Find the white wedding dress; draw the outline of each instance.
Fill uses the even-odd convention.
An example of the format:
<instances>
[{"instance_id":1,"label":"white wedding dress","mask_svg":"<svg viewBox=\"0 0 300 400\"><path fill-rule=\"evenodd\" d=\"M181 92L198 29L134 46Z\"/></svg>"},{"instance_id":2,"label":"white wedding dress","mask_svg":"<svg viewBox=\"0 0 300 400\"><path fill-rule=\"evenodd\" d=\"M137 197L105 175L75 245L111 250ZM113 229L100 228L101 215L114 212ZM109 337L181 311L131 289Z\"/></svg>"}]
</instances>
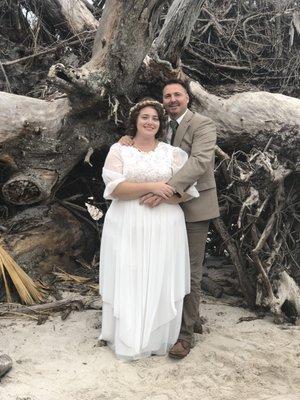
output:
<instances>
[{"instance_id":1,"label":"white wedding dress","mask_svg":"<svg viewBox=\"0 0 300 400\"><path fill-rule=\"evenodd\" d=\"M155 354L165 354L170 346L176 342L180 329L183 299L190 289L189 257L184 215L179 205L161 204L153 209L139 204L138 200L123 200L113 199L111 194L118 184L124 181L135 182L168 181L173 174L181 168L188 158L187 154L179 148L160 142L153 152L142 152L133 147L114 144L109 151L103 170L103 178L106 185L104 197L113 200L106 214L102 235L100 255L100 292L103 301L102 312L102 331L99 339L107 341L118 357L127 360L136 359ZM199 196L197 190L193 186L187 192L195 197Z\"/></svg>"}]
</instances>

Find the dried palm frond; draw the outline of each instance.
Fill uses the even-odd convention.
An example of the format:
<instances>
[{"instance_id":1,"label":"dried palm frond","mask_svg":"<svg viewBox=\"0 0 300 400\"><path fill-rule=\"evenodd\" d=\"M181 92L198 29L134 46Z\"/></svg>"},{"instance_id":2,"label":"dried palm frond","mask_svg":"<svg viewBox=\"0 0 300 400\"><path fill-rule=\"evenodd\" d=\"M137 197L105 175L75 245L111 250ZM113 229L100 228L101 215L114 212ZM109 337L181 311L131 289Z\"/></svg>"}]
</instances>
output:
<instances>
[{"instance_id":1,"label":"dried palm frond","mask_svg":"<svg viewBox=\"0 0 300 400\"><path fill-rule=\"evenodd\" d=\"M5 287L6 297L8 302L12 302L11 290L8 283L11 281L20 297L21 302L30 305L43 300L43 295L36 284L33 281L17 263L13 259L4 248L0 244L0 279L2 278ZM10 281L8 279L9 276Z\"/></svg>"},{"instance_id":2,"label":"dried palm frond","mask_svg":"<svg viewBox=\"0 0 300 400\"><path fill-rule=\"evenodd\" d=\"M87 282L91 280L91 278L87 277L82 277L77 275L73 275L66 272L58 268L59 269L63 272L51 272L61 280L66 282L68 281L72 281L75 283L79 283L79 284Z\"/></svg>"}]
</instances>

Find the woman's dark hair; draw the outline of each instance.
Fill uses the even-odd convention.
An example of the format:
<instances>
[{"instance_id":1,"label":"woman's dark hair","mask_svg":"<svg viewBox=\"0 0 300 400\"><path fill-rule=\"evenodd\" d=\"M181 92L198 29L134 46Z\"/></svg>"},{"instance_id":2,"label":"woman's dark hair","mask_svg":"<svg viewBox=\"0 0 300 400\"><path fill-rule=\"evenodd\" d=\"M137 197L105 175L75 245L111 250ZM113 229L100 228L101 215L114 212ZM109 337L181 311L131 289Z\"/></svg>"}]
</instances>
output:
<instances>
[{"instance_id":1,"label":"woman's dark hair","mask_svg":"<svg viewBox=\"0 0 300 400\"><path fill-rule=\"evenodd\" d=\"M146 107L150 107L154 108L157 112L160 124L159 129L155 136L156 139L161 140L165 137L166 126L167 118L163 105L157 101L151 98L144 98L134 106L130 109L129 116L126 126L126 134L133 137L136 135L137 129L137 120L141 110Z\"/></svg>"}]
</instances>

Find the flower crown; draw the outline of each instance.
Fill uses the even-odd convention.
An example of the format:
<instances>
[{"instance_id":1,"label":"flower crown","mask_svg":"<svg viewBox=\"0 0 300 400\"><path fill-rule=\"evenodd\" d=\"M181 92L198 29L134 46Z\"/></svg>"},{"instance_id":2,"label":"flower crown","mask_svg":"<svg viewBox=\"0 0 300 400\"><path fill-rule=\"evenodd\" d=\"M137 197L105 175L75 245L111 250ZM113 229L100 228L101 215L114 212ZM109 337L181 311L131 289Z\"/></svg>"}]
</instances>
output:
<instances>
[{"instance_id":1,"label":"flower crown","mask_svg":"<svg viewBox=\"0 0 300 400\"><path fill-rule=\"evenodd\" d=\"M132 113L138 110L148 106L159 106L159 107L161 110L163 115L167 114L166 113L165 108L164 110L163 104L155 100L147 99L146 99L139 102L129 109L129 118L132 114Z\"/></svg>"}]
</instances>

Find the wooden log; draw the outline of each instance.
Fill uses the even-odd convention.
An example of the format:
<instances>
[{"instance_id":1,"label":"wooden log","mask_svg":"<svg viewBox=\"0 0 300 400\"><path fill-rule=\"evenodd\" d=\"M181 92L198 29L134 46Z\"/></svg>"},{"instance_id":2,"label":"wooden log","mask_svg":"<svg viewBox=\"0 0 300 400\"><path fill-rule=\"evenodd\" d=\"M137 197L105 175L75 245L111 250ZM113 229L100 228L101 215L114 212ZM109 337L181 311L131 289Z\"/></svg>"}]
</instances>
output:
<instances>
[{"instance_id":1,"label":"wooden log","mask_svg":"<svg viewBox=\"0 0 300 400\"><path fill-rule=\"evenodd\" d=\"M81 299L66 299L37 305L27 306L22 305L13 303L3 304L0 305L0 315L18 315L30 314L35 315L48 313L61 311L67 309L65 308L70 308L74 310L81 310L85 307Z\"/></svg>"},{"instance_id":2,"label":"wooden log","mask_svg":"<svg viewBox=\"0 0 300 400\"><path fill-rule=\"evenodd\" d=\"M1 354L0 357L0 378L6 374L8 372L9 372L12 367L13 362L12 361L11 357L5 354Z\"/></svg>"},{"instance_id":3,"label":"wooden log","mask_svg":"<svg viewBox=\"0 0 300 400\"><path fill-rule=\"evenodd\" d=\"M113 0L106 3L99 28L96 35L91 60L83 66L89 70L104 70L108 75L115 90L120 93L122 88L122 93L130 91L130 86L134 80L137 72L154 39L161 8L166 1L151 0L146 2L139 0L138 1L128 0L126 2L119 0Z\"/></svg>"},{"instance_id":4,"label":"wooden log","mask_svg":"<svg viewBox=\"0 0 300 400\"><path fill-rule=\"evenodd\" d=\"M54 27L62 33L68 33L77 34L87 30L92 30L97 28L99 23L90 10L86 6L85 2L81 0L43 0L43 7L37 7L37 3L33 0L26 1L27 8L30 8L33 13L41 18L48 27Z\"/></svg>"},{"instance_id":5,"label":"wooden log","mask_svg":"<svg viewBox=\"0 0 300 400\"><path fill-rule=\"evenodd\" d=\"M300 156L300 101L299 99L275 93L261 92L247 92L236 94L226 99L211 94L204 90L202 86L194 80L191 84L191 88L194 98L194 108L200 113L213 119L217 126L219 144L222 148L231 150L236 149L247 151L255 147L263 150L272 138L272 147L276 148L279 154L286 158L288 157L295 162L299 162Z\"/></svg>"},{"instance_id":6,"label":"wooden log","mask_svg":"<svg viewBox=\"0 0 300 400\"><path fill-rule=\"evenodd\" d=\"M2 194L6 201L16 204L32 204L40 201L44 201L54 194L53 191L65 177L84 156L89 148L99 149L103 146L112 143L116 140L114 124L105 118L100 119L98 114L88 115L82 114L76 118L70 114L79 112L71 108L70 102L67 98L50 101L41 100L0 92L0 161L9 167L10 173L6 178L10 180L4 183Z\"/></svg>"},{"instance_id":7,"label":"wooden log","mask_svg":"<svg viewBox=\"0 0 300 400\"><path fill-rule=\"evenodd\" d=\"M97 234L90 226L74 217L73 214L61 206L55 204L48 206L42 205L29 208L19 213L9 220L6 226L7 230L1 234L0 242L8 251L19 265L33 278L38 278L52 271L55 266L59 266L66 271L73 271L76 265L75 258L80 257L87 260L92 258L96 249L97 241Z\"/></svg>"},{"instance_id":8,"label":"wooden log","mask_svg":"<svg viewBox=\"0 0 300 400\"><path fill-rule=\"evenodd\" d=\"M32 169L28 171L19 172L10 177L8 181L2 186L2 192L4 199L10 203L19 205L32 204L46 200L50 197L52 189L58 179L58 175L56 171L54 171L43 169Z\"/></svg>"},{"instance_id":9,"label":"wooden log","mask_svg":"<svg viewBox=\"0 0 300 400\"><path fill-rule=\"evenodd\" d=\"M65 98L50 102L23 96L0 92L0 145L14 141L25 136L32 135L37 140L43 139L53 141L63 125L64 121L71 109L68 100Z\"/></svg>"}]
</instances>

